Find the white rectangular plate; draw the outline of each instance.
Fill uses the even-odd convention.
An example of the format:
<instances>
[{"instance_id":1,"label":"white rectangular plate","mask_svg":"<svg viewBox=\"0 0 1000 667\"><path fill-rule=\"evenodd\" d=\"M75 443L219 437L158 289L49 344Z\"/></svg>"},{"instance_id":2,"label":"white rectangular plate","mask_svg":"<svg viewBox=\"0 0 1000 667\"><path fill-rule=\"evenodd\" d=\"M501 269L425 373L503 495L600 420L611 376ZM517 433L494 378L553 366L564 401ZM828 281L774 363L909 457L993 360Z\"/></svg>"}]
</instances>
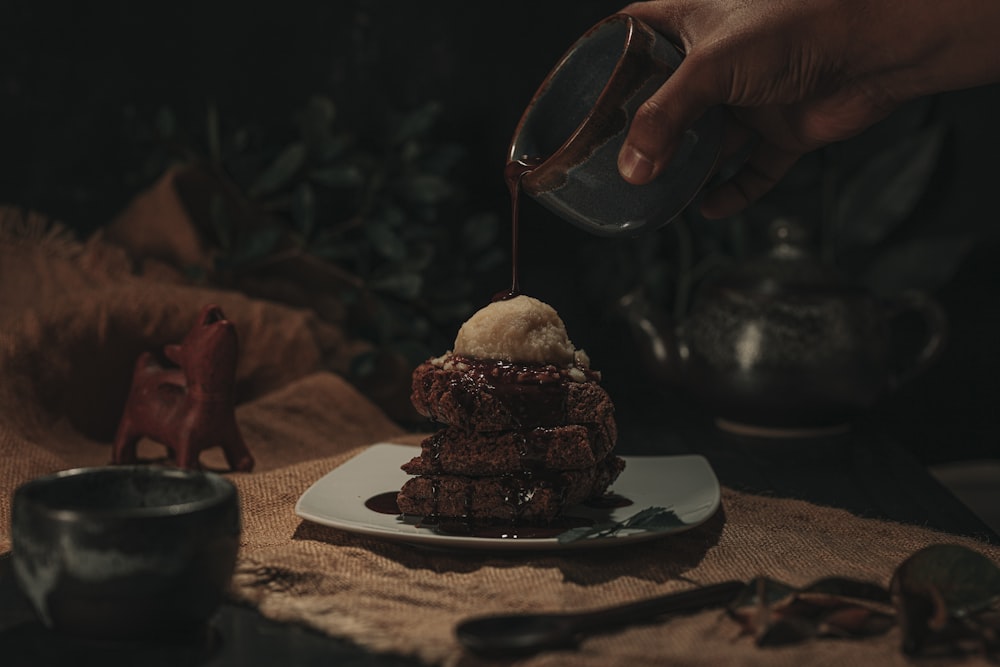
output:
<instances>
[{"instance_id":1,"label":"white rectangular plate","mask_svg":"<svg viewBox=\"0 0 1000 667\"><path fill-rule=\"evenodd\" d=\"M437 533L431 528L418 526L414 518L381 513L368 508L365 501L380 494L397 491L411 477L399 467L420 453L417 447L385 443L373 445L316 481L299 499L295 508L296 514L304 519L349 532L374 536L384 539L439 547L505 550L589 548L616 545L660 537L689 529L701 524L715 513L721 502L719 483L707 460L699 455L651 456L623 456L626 462L625 468L610 490L632 502L627 506L603 509L580 505L567 510L567 515L592 519L596 522L621 522L647 508L664 508L673 512L677 520L651 529L621 529L608 534L568 542L553 538L478 537Z\"/></svg>"}]
</instances>

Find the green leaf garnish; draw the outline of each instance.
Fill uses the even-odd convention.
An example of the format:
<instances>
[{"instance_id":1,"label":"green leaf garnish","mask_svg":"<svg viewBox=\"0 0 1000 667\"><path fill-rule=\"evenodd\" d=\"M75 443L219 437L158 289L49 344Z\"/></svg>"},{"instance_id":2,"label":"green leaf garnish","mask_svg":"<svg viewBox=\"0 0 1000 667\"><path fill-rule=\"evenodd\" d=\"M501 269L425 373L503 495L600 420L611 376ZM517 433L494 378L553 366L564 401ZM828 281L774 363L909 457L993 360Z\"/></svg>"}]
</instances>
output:
<instances>
[{"instance_id":1,"label":"green leaf garnish","mask_svg":"<svg viewBox=\"0 0 1000 667\"><path fill-rule=\"evenodd\" d=\"M557 540L562 544L569 543L584 539L591 539L614 536L619 532L626 529L640 529L647 532L662 532L685 525L672 509L661 507L649 507L619 522L601 522L590 526L586 526L570 529L558 535Z\"/></svg>"}]
</instances>

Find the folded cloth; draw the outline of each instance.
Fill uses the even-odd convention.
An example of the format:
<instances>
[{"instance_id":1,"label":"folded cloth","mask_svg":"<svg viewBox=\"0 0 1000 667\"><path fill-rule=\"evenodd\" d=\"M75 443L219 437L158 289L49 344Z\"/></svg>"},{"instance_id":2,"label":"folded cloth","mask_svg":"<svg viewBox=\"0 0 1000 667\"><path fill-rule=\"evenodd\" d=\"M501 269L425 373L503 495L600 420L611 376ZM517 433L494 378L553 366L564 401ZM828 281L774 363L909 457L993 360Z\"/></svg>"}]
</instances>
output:
<instances>
[{"instance_id":1,"label":"folded cloth","mask_svg":"<svg viewBox=\"0 0 1000 667\"><path fill-rule=\"evenodd\" d=\"M0 211L0 490L0 550L9 548L9 493L19 484L37 475L71 467L108 464L111 459L111 444L127 395L135 361L142 351L160 351L164 345L181 341L205 303L218 303L237 329L240 349L236 383L238 424L257 462L255 470L262 471L344 451L362 444L405 434L404 430L339 374L361 345L307 310L249 298L239 293L134 275L129 257L122 250L95 237L82 244L46 221ZM201 460L211 468L227 470L220 448L208 449ZM164 457L164 447L143 441L138 454L146 460Z\"/></svg>"},{"instance_id":2,"label":"folded cloth","mask_svg":"<svg viewBox=\"0 0 1000 667\"><path fill-rule=\"evenodd\" d=\"M722 509L704 525L672 536L619 548L528 553L519 551L469 552L418 548L302 521L294 512L295 501L313 482L379 440L418 444L423 435L408 433L335 372L350 357L352 342L308 312L223 291L134 276L128 258L98 239L77 245L46 228L27 226L0 240L0 553L10 549L9 519L11 490L29 478L61 469L109 462L112 433L126 394L132 364L139 351L179 339L205 301L217 301L236 324L242 339L237 420L257 463L253 473L227 473L240 491L244 520L240 555L229 596L278 621L300 624L377 651L413 656L431 665L480 665L462 651L453 634L455 623L473 614L551 610L583 610L729 579L769 576L796 586L837 574L886 584L894 567L914 551L938 541L967 545L1000 563L1000 548L922 528L869 519L799 501L723 490ZM519 665L808 665L910 665L901 652L899 630L864 640L819 640L777 649L760 649L717 609L587 638L579 651L547 653L517 661ZM962 661L963 667L989 663L975 657ZM206 464L222 466L222 460L206 456Z\"/></svg>"}]
</instances>

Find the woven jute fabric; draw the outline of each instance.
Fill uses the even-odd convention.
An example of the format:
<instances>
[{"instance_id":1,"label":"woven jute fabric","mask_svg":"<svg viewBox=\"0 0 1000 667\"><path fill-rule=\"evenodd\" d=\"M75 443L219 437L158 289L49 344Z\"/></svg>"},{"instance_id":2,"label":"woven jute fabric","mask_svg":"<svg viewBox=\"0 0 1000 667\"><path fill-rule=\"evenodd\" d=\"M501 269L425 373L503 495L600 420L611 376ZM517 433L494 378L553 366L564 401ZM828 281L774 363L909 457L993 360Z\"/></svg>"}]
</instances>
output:
<instances>
[{"instance_id":1,"label":"woven jute fabric","mask_svg":"<svg viewBox=\"0 0 1000 667\"><path fill-rule=\"evenodd\" d=\"M418 444L421 435L406 432L335 371L354 353L354 343L307 311L169 280L137 276L123 252L97 239L79 244L30 221L0 229L0 553L10 550L10 502L13 488L32 477L71 467L108 464L113 433L127 391L131 367L138 352L181 339L203 303L218 302L241 334L237 420L258 465L252 473L228 475L240 490L244 522L241 551L229 595L274 620L303 625L377 651L414 657L433 665L492 665L462 651L453 634L456 623L467 616L494 612L583 610L726 580L767 576L798 586L835 574L887 584L896 565L922 547L942 542L966 545L1000 563L1000 549L914 526L856 517L844 511L795 500L757 496L724 489L721 509L705 525L656 540L603 549L535 552L431 549L345 532L299 519L293 508L299 496L316 480L378 441ZM527 665L911 665L901 652L899 630L864 640L821 639L778 648L761 648L721 611L712 610L594 636L574 650L549 652L511 662ZM975 657L957 661L922 660L921 664L987 664Z\"/></svg>"}]
</instances>

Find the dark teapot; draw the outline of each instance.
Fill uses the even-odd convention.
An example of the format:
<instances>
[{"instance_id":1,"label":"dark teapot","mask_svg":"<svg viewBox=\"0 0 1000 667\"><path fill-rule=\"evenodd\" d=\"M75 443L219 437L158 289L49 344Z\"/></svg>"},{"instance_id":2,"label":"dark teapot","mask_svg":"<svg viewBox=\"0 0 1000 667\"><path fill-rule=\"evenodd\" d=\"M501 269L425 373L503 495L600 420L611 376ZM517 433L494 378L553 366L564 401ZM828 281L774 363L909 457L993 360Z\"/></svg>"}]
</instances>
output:
<instances>
[{"instance_id":1,"label":"dark teapot","mask_svg":"<svg viewBox=\"0 0 1000 667\"><path fill-rule=\"evenodd\" d=\"M795 225L779 221L772 229L774 243L766 254L741 264L700 288L684 321L674 323L638 293L625 296L620 304L647 364L657 378L690 393L714 415L720 428L745 434L773 436L823 434L846 429L853 420L901 384L929 367L943 351L948 319L939 304L926 293L911 290L890 299L877 298L865 288L848 283L836 270L819 260L800 243ZM919 322L915 351L903 354L897 342L901 322Z\"/></svg>"}]
</instances>

